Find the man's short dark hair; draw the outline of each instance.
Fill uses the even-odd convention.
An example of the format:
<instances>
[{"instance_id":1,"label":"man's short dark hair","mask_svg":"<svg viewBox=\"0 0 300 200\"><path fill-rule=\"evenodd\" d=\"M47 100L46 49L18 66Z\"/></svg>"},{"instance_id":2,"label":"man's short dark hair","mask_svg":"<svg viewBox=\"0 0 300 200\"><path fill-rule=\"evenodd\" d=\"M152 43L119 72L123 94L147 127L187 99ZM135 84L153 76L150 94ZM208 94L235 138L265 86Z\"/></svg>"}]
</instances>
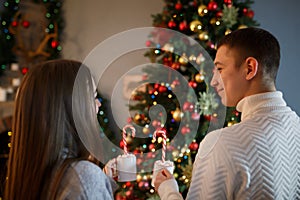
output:
<instances>
[{"instance_id":1,"label":"man's short dark hair","mask_svg":"<svg viewBox=\"0 0 300 200\"><path fill-rule=\"evenodd\" d=\"M274 81L275 81L280 61L280 46L278 41L272 34L265 30L259 28L251 27L250 28L240 29L232 32L221 39L217 45L217 48L219 48L224 45L225 45L231 49L234 49L236 53L240 56L241 61L249 57L253 57L257 60L262 71L264 76L268 76Z\"/></svg>"}]
</instances>

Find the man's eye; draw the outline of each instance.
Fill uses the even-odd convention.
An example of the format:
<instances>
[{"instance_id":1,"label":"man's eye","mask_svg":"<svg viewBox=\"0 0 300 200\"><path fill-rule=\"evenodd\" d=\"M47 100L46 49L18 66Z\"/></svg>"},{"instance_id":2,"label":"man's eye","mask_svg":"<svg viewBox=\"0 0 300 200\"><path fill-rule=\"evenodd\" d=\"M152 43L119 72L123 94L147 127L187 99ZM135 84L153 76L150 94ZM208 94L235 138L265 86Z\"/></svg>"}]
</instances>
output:
<instances>
[{"instance_id":1,"label":"man's eye","mask_svg":"<svg viewBox=\"0 0 300 200\"><path fill-rule=\"evenodd\" d=\"M221 71L223 69L221 68L217 68L218 71Z\"/></svg>"}]
</instances>

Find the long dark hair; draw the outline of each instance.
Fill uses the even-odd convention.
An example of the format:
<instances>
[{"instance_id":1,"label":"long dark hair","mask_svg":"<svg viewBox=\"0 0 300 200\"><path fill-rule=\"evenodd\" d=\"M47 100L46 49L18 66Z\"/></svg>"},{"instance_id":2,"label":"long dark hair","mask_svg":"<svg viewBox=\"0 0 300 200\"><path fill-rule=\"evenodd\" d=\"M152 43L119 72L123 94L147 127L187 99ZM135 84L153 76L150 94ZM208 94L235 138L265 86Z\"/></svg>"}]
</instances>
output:
<instances>
[{"instance_id":1,"label":"long dark hair","mask_svg":"<svg viewBox=\"0 0 300 200\"><path fill-rule=\"evenodd\" d=\"M97 121L95 111L94 97L94 92L91 75L87 67L83 66L80 62L68 60L53 60L38 65L34 67L25 75L17 95L15 102L15 109L13 121L13 127L12 146L9 157L8 166L7 181L5 191L5 200L26 198L27 199L55 199L55 194L59 186L60 179L72 161L87 159L89 154L86 148L81 141L76 128L73 115L80 114L84 116L81 126L86 127L84 130L91 132L97 131ZM77 77L80 73L80 79L85 81L80 84L74 84Z\"/></svg>"}]
</instances>

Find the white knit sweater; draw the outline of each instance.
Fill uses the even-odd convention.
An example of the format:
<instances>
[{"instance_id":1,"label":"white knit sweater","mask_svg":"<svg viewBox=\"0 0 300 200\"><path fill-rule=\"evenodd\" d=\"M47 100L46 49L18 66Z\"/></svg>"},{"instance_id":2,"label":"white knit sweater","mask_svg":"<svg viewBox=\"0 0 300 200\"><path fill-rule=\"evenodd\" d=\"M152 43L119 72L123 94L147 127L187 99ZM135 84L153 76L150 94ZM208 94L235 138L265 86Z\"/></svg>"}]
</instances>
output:
<instances>
[{"instance_id":1,"label":"white knit sweater","mask_svg":"<svg viewBox=\"0 0 300 200\"><path fill-rule=\"evenodd\" d=\"M237 109L242 112L242 121L238 124L209 133L201 143L196 159L194 163L191 183L187 198L192 200L209 199L213 200L224 199L235 199L239 200L248 199L262 199L266 200L273 199L279 200L288 199L293 200L300 199L300 117L288 107L282 97L282 92L268 92L247 97L241 100L237 105ZM158 192L162 200L169 199L175 200L182 198L178 191L178 186L173 178L162 183L159 188Z\"/></svg>"}]
</instances>

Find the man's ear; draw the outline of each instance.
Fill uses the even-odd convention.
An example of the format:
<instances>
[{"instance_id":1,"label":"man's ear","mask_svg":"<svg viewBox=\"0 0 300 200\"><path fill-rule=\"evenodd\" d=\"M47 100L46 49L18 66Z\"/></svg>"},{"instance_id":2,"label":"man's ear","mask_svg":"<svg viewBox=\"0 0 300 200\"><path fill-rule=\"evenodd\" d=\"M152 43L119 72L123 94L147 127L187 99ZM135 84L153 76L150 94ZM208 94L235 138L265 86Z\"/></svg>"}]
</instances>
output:
<instances>
[{"instance_id":1,"label":"man's ear","mask_svg":"<svg viewBox=\"0 0 300 200\"><path fill-rule=\"evenodd\" d=\"M256 75L258 71L258 61L253 57L248 57L245 62L247 66L246 67L246 80L250 80L254 78Z\"/></svg>"}]
</instances>

